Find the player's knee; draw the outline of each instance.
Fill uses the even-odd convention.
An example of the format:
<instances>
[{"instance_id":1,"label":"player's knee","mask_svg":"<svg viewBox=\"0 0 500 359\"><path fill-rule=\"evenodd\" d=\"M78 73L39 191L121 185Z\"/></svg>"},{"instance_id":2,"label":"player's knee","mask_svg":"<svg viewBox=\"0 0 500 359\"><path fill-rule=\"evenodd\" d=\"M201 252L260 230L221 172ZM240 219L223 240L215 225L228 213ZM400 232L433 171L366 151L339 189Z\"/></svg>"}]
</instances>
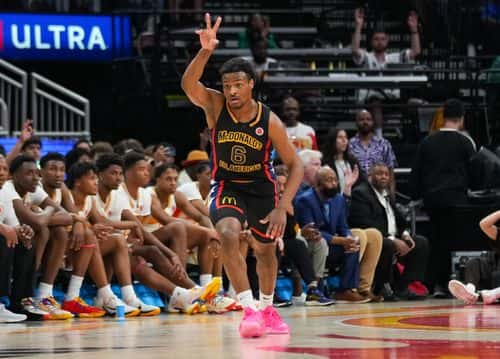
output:
<instances>
[{"instance_id":1,"label":"player's knee","mask_svg":"<svg viewBox=\"0 0 500 359\"><path fill-rule=\"evenodd\" d=\"M97 241L94 232L88 229L85 230L84 239L84 244L92 246L97 244Z\"/></svg>"},{"instance_id":2,"label":"player's knee","mask_svg":"<svg viewBox=\"0 0 500 359\"><path fill-rule=\"evenodd\" d=\"M277 243L274 241L265 242L261 242L257 240L255 240L255 242L252 247L256 256L262 258L267 258L276 257L276 247Z\"/></svg>"},{"instance_id":3,"label":"player's knee","mask_svg":"<svg viewBox=\"0 0 500 359\"><path fill-rule=\"evenodd\" d=\"M180 221L175 221L166 227L172 236L176 238L187 238L187 228L186 224Z\"/></svg>"},{"instance_id":4,"label":"player's knee","mask_svg":"<svg viewBox=\"0 0 500 359\"><path fill-rule=\"evenodd\" d=\"M226 218L219 221L216 226L216 230L220 235L223 242L228 241L233 241L238 242L241 229L241 225L239 221L235 218Z\"/></svg>"}]
</instances>

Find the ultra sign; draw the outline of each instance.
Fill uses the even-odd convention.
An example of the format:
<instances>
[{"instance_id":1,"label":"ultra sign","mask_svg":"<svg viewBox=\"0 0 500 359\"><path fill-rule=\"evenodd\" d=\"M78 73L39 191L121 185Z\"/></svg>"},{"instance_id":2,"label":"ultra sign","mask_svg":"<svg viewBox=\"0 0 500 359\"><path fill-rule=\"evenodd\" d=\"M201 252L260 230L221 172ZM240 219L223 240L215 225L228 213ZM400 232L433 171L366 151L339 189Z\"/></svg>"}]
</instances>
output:
<instances>
[{"instance_id":1,"label":"ultra sign","mask_svg":"<svg viewBox=\"0 0 500 359\"><path fill-rule=\"evenodd\" d=\"M0 58L16 60L41 60L64 61L72 60L81 61L109 61L117 57L129 56L131 52L130 22L127 16L86 16L64 15L14 14L0 13Z\"/></svg>"}]
</instances>

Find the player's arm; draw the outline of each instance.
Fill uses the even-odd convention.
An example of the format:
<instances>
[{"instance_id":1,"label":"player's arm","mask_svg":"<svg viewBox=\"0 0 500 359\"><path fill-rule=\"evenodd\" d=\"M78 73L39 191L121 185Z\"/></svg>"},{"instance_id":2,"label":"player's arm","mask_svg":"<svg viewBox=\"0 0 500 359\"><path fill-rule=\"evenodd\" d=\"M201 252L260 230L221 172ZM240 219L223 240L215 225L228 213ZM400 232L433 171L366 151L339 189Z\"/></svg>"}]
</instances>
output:
<instances>
[{"instance_id":1,"label":"player's arm","mask_svg":"<svg viewBox=\"0 0 500 359\"><path fill-rule=\"evenodd\" d=\"M185 214L190 218L195 221L202 226L208 228L213 228L212 223L208 216L207 216L192 205L192 204L183 193L177 191L175 194L175 200L177 205L181 210Z\"/></svg>"},{"instance_id":2,"label":"player's arm","mask_svg":"<svg viewBox=\"0 0 500 359\"><path fill-rule=\"evenodd\" d=\"M22 200L18 199L13 199L13 205L16 216L22 224L26 224L33 228L36 231L40 231L41 228L48 225L50 218L55 211L55 207L48 207L39 213L35 213L23 204Z\"/></svg>"},{"instance_id":3,"label":"player's arm","mask_svg":"<svg viewBox=\"0 0 500 359\"><path fill-rule=\"evenodd\" d=\"M168 215L165 212L162 207L160 201L157 196L153 195L152 197L151 208L151 214L153 218L163 225L167 225L171 223L176 220L176 219Z\"/></svg>"},{"instance_id":4,"label":"player's arm","mask_svg":"<svg viewBox=\"0 0 500 359\"><path fill-rule=\"evenodd\" d=\"M269 135L274 147L278 153L283 163L289 168L289 175L286 188L277 207L270 212L261 222L264 224L268 223L268 227L266 233L271 239L279 239L283 237L286 221L287 212L292 215L294 212L292 202L299 187L302 181L303 175L303 166L297 155L293 146L289 140L284 126L280 119L272 112L270 118L269 131Z\"/></svg>"},{"instance_id":5,"label":"player's arm","mask_svg":"<svg viewBox=\"0 0 500 359\"><path fill-rule=\"evenodd\" d=\"M84 242L85 230L86 224L88 223L87 219L79 216L76 206L71 198L71 195L69 190L64 184L61 189L61 205L68 213L71 217L73 222L73 226L71 242L70 247L75 250L79 250Z\"/></svg>"},{"instance_id":6,"label":"player's arm","mask_svg":"<svg viewBox=\"0 0 500 359\"><path fill-rule=\"evenodd\" d=\"M193 199L195 200L191 200L190 202L193 206L194 207L204 215L208 217L209 217L209 210L207 206L203 200L197 199Z\"/></svg>"},{"instance_id":7,"label":"player's arm","mask_svg":"<svg viewBox=\"0 0 500 359\"><path fill-rule=\"evenodd\" d=\"M273 145L283 162L288 167L289 174L286 188L280 200L279 207L287 210L291 214L293 214L293 207L292 202L301 183L303 178L303 166L299 158L296 153L295 149L289 140L284 126L281 120L273 113L271 113L270 120L270 135Z\"/></svg>"},{"instance_id":8,"label":"player's arm","mask_svg":"<svg viewBox=\"0 0 500 359\"><path fill-rule=\"evenodd\" d=\"M54 211L53 215L49 218L49 226L68 226L73 224L73 219L71 215L62 207L56 203L48 197L40 204L41 209L45 209L48 207L53 207Z\"/></svg>"},{"instance_id":9,"label":"player's arm","mask_svg":"<svg viewBox=\"0 0 500 359\"><path fill-rule=\"evenodd\" d=\"M497 229L496 224L500 219L500 211L495 211L495 212L489 215L483 219L481 220L480 225L481 230L492 240L496 240L498 235L498 227Z\"/></svg>"},{"instance_id":10,"label":"player's arm","mask_svg":"<svg viewBox=\"0 0 500 359\"><path fill-rule=\"evenodd\" d=\"M21 152L23 146L25 142L33 136L34 131L32 125L32 120L28 120L23 123L23 124L20 136L18 140L7 156L6 161L9 166L13 159L17 157Z\"/></svg>"},{"instance_id":11,"label":"player's arm","mask_svg":"<svg viewBox=\"0 0 500 359\"><path fill-rule=\"evenodd\" d=\"M205 14L206 29L201 29L196 31L200 38L200 42L202 47L185 70L180 85L192 103L204 109L206 116L209 128L213 128L216 122L217 116L222 107L224 99L222 94L215 90L207 88L202 84L200 80L206 65L210 57L218 44L216 37L216 33L222 20L219 16L212 28L210 14Z\"/></svg>"}]
</instances>

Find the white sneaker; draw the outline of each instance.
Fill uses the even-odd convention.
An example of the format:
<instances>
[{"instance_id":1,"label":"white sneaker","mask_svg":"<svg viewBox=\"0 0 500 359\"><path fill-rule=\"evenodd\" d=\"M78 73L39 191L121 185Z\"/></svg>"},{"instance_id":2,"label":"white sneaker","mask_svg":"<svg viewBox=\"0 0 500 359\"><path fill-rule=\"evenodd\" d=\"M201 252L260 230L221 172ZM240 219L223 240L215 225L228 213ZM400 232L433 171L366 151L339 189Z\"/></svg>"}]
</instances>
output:
<instances>
[{"instance_id":1,"label":"white sneaker","mask_svg":"<svg viewBox=\"0 0 500 359\"><path fill-rule=\"evenodd\" d=\"M477 302L479 295L475 291L476 289L474 285L470 283L465 285L461 282L457 280L451 280L448 285L448 288L451 294L456 298L462 301L467 305L475 304Z\"/></svg>"},{"instance_id":2,"label":"white sneaker","mask_svg":"<svg viewBox=\"0 0 500 359\"><path fill-rule=\"evenodd\" d=\"M238 302L231 298L226 297L222 294L218 294L217 296L206 302L206 306L209 313L214 314L220 314L225 313L229 311L238 311L243 310L242 306Z\"/></svg>"},{"instance_id":3,"label":"white sneaker","mask_svg":"<svg viewBox=\"0 0 500 359\"><path fill-rule=\"evenodd\" d=\"M306 302L307 295L304 291L300 296L296 297L297 296L292 296L292 304L295 306L305 306Z\"/></svg>"},{"instance_id":4,"label":"white sneaker","mask_svg":"<svg viewBox=\"0 0 500 359\"><path fill-rule=\"evenodd\" d=\"M17 314L12 312L7 309L6 309L4 304L0 304L0 323L11 323L24 321L27 319L27 315L21 314Z\"/></svg>"},{"instance_id":5,"label":"white sneaker","mask_svg":"<svg viewBox=\"0 0 500 359\"><path fill-rule=\"evenodd\" d=\"M159 307L154 306L143 303L138 297L136 297L131 300L124 300L124 302L128 305L132 307L138 308L140 311L140 316L155 316L160 314L161 310Z\"/></svg>"},{"instance_id":6,"label":"white sneaker","mask_svg":"<svg viewBox=\"0 0 500 359\"><path fill-rule=\"evenodd\" d=\"M134 317L140 315L140 310L136 307L130 306L126 304L115 295L104 298L97 296L94 300L94 304L96 307L100 307L104 309L109 315L116 315L116 306L124 306L125 317Z\"/></svg>"},{"instance_id":7,"label":"white sneaker","mask_svg":"<svg viewBox=\"0 0 500 359\"><path fill-rule=\"evenodd\" d=\"M482 290L480 293L484 304L486 305L496 303L498 299L498 297L494 292L493 290Z\"/></svg>"}]
</instances>

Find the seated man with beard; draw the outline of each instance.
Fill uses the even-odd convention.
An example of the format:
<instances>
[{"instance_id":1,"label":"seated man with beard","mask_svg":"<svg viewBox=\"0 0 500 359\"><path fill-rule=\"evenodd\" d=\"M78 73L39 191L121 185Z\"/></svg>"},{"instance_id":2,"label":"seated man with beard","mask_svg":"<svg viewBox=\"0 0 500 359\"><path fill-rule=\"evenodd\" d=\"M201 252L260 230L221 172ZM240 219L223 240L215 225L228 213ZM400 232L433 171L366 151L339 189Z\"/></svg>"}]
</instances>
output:
<instances>
[{"instance_id":1,"label":"seated man with beard","mask_svg":"<svg viewBox=\"0 0 500 359\"><path fill-rule=\"evenodd\" d=\"M301 228L307 225L315 227L319 232L316 241L326 241L330 247L330 251L328 259L330 270L340 265L340 286L335 296L337 303L368 303L372 298L363 296L356 291L359 286L359 242L354 238L346 222L346 203L344 197L338 194L338 180L334 171L328 166L324 166L318 171L316 185L312 188L302 193L296 198L295 207L297 220Z\"/></svg>"}]
</instances>

